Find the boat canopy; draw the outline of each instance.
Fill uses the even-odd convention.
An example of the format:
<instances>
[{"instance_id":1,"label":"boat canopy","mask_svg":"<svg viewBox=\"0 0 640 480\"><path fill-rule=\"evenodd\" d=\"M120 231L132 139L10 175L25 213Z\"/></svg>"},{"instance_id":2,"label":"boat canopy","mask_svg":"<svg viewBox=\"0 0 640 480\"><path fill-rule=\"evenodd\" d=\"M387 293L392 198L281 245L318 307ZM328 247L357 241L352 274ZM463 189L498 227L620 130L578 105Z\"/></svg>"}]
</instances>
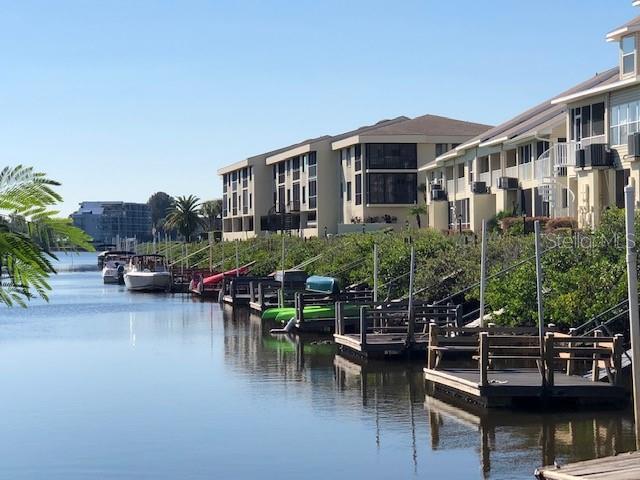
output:
<instances>
[{"instance_id":1,"label":"boat canopy","mask_svg":"<svg viewBox=\"0 0 640 480\"><path fill-rule=\"evenodd\" d=\"M284 275L284 281L287 283L302 283L306 281L309 276L304 270L291 269L289 270L279 270L275 272L274 279L279 282L283 282L283 273Z\"/></svg>"},{"instance_id":2,"label":"boat canopy","mask_svg":"<svg viewBox=\"0 0 640 480\"><path fill-rule=\"evenodd\" d=\"M340 288L338 279L332 277L320 276L309 276L306 281L306 290L314 292L332 294L336 294L340 292Z\"/></svg>"}]
</instances>

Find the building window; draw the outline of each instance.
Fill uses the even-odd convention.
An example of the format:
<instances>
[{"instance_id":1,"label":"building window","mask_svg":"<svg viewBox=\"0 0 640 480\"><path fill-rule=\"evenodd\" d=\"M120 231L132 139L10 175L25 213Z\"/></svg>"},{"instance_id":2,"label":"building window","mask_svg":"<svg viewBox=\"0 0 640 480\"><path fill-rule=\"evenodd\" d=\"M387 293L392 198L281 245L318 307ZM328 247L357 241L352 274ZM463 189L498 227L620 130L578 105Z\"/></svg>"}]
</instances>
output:
<instances>
[{"instance_id":1,"label":"building window","mask_svg":"<svg viewBox=\"0 0 640 480\"><path fill-rule=\"evenodd\" d=\"M351 201L352 186L351 182L347 182L346 185L346 199L347 201Z\"/></svg>"},{"instance_id":2,"label":"building window","mask_svg":"<svg viewBox=\"0 0 640 480\"><path fill-rule=\"evenodd\" d=\"M623 75L630 74L635 72L636 54L636 40L634 35L630 35L622 38L621 44L622 54L622 67Z\"/></svg>"},{"instance_id":3,"label":"building window","mask_svg":"<svg viewBox=\"0 0 640 480\"><path fill-rule=\"evenodd\" d=\"M519 162L520 164L529 163L531 160L531 145L527 144L529 145L524 145L519 147Z\"/></svg>"},{"instance_id":4,"label":"building window","mask_svg":"<svg viewBox=\"0 0 640 480\"><path fill-rule=\"evenodd\" d=\"M278 164L278 184L282 184L285 183L285 169L286 165L284 164L287 162L282 162Z\"/></svg>"},{"instance_id":5,"label":"building window","mask_svg":"<svg viewBox=\"0 0 640 480\"><path fill-rule=\"evenodd\" d=\"M302 186L302 195L301 200L302 204L305 204L306 202L306 190L305 186Z\"/></svg>"},{"instance_id":6,"label":"building window","mask_svg":"<svg viewBox=\"0 0 640 480\"><path fill-rule=\"evenodd\" d=\"M300 176L300 157L294 157L293 162L292 160L293 166L293 180L299 180Z\"/></svg>"},{"instance_id":7,"label":"building window","mask_svg":"<svg viewBox=\"0 0 640 480\"><path fill-rule=\"evenodd\" d=\"M436 153L436 157L442 155L448 151L448 144L446 143L438 143L435 145Z\"/></svg>"},{"instance_id":8,"label":"building window","mask_svg":"<svg viewBox=\"0 0 640 480\"><path fill-rule=\"evenodd\" d=\"M368 175L368 187L367 191L369 204L414 204L417 200L417 174L413 173L408 174L400 173L372 173Z\"/></svg>"},{"instance_id":9,"label":"building window","mask_svg":"<svg viewBox=\"0 0 640 480\"><path fill-rule=\"evenodd\" d=\"M457 165L457 178L464 178L465 174L465 168L463 163L461 163Z\"/></svg>"},{"instance_id":10,"label":"building window","mask_svg":"<svg viewBox=\"0 0 640 480\"><path fill-rule=\"evenodd\" d=\"M470 199L464 199L453 202L449 202L449 229L454 230L461 228L464 230L470 229L469 200Z\"/></svg>"},{"instance_id":11,"label":"building window","mask_svg":"<svg viewBox=\"0 0 640 480\"><path fill-rule=\"evenodd\" d=\"M313 178L317 176L316 154L316 152L310 152L308 157L309 175L308 173L309 178Z\"/></svg>"},{"instance_id":12,"label":"building window","mask_svg":"<svg viewBox=\"0 0 640 480\"><path fill-rule=\"evenodd\" d=\"M610 143L613 145L619 145L626 144L628 140L628 136L639 131L639 119L640 102L636 101L619 105L611 106L611 116Z\"/></svg>"},{"instance_id":13,"label":"building window","mask_svg":"<svg viewBox=\"0 0 640 480\"><path fill-rule=\"evenodd\" d=\"M549 150L549 142L545 141L538 141L536 144L536 159L539 159L543 154Z\"/></svg>"},{"instance_id":14,"label":"building window","mask_svg":"<svg viewBox=\"0 0 640 480\"><path fill-rule=\"evenodd\" d=\"M362 175L360 174L356 174L355 177L355 204L357 205L361 205L362 201Z\"/></svg>"},{"instance_id":15,"label":"building window","mask_svg":"<svg viewBox=\"0 0 640 480\"><path fill-rule=\"evenodd\" d=\"M571 125L570 132L572 140L579 141L585 138L604 135L604 119L605 111L604 102L571 109Z\"/></svg>"},{"instance_id":16,"label":"building window","mask_svg":"<svg viewBox=\"0 0 640 480\"><path fill-rule=\"evenodd\" d=\"M361 171L362 163L362 155L361 144L357 144L356 146L355 144L355 170L356 172Z\"/></svg>"},{"instance_id":17,"label":"building window","mask_svg":"<svg viewBox=\"0 0 640 480\"><path fill-rule=\"evenodd\" d=\"M317 188L316 180L310 180L309 183L309 196L308 200L309 208L314 210L317 206L317 191L316 186Z\"/></svg>"},{"instance_id":18,"label":"building window","mask_svg":"<svg viewBox=\"0 0 640 480\"><path fill-rule=\"evenodd\" d=\"M228 216L228 207L227 196L225 195L223 195L222 203L223 209L222 215L224 217Z\"/></svg>"},{"instance_id":19,"label":"building window","mask_svg":"<svg viewBox=\"0 0 640 480\"><path fill-rule=\"evenodd\" d=\"M249 209L248 200L248 192L247 190L243 190L242 195L242 206L243 214L248 214L248 207Z\"/></svg>"},{"instance_id":20,"label":"building window","mask_svg":"<svg viewBox=\"0 0 640 480\"><path fill-rule=\"evenodd\" d=\"M293 203L291 206L292 210L297 211L301 210L300 209L300 184L298 183L294 183L293 186Z\"/></svg>"},{"instance_id":21,"label":"building window","mask_svg":"<svg viewBox=\"0 0 640 480\"><path fill-rule=\"evenodd\" d=\"M223 176L223 193L226 193L227 191L227 176L225 173Z\"/></svg>"},{"instance_id":22,"label":"building window","mask_svg":"<svg viewBox=\"0 0 640 480\"><path fill-rule=\"evenodd\" d=\"M366 156L367 168L372 169L417 169L417 149L416 144L396 144L386 143L384 144L366 144Z\"/></svg>"}]
</instances>

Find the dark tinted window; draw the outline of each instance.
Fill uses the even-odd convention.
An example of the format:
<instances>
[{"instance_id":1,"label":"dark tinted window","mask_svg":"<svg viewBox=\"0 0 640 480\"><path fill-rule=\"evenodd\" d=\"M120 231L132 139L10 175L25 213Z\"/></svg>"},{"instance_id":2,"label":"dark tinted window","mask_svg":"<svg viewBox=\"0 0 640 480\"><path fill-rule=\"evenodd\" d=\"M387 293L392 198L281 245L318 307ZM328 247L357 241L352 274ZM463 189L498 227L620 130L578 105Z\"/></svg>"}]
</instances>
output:
<instances>
[{"instance_id":1,"label":"dark tinted window","mask_svg":"<svg viewBox=\"0 0 640 480\"><path fill-rule=\"evenodd\" d=\"M368 175L368 203L373 204L414 204L417 200L417 174L409 174L373 173Z\"/></svg>"},{"instance_id":2,"label":"dark tinted window","mask_svg":"<svg viewBox=\"0 0 640 480\"><path fill-rule=\"evenodd\" d=\"M372 169L417 169L417 149L416 144L367 144L366 156L367 168Z\"/></svg>"}]
</instances>

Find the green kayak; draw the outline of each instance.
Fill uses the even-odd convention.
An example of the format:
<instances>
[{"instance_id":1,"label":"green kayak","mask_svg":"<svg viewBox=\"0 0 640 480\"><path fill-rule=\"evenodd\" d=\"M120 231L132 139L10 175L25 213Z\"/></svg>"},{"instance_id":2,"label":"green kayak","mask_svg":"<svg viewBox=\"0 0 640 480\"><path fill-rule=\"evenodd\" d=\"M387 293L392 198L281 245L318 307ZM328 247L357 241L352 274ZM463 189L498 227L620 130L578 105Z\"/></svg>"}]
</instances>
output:
<instances>
[{"instance_id":1,"label":"green kayak","mask_svg":"<svg viewBox=\"0 0 640 480\"><path fill-rule=\"evenodd\" d=\"M323 319L334 318L335 314L335 305L328 305L326 306L306 306L304 309L304 313L305 321L310 321ZM288 308L284 308L270 309L264 312L262 318L264 320L272 320L281 324L287 324L295 315L295 308ZM344 305L345 313L351 315L358 311L359 306L355 305ZM277 312L272 312L272 310L277 310Z\"/></svg>"}]
</instances>

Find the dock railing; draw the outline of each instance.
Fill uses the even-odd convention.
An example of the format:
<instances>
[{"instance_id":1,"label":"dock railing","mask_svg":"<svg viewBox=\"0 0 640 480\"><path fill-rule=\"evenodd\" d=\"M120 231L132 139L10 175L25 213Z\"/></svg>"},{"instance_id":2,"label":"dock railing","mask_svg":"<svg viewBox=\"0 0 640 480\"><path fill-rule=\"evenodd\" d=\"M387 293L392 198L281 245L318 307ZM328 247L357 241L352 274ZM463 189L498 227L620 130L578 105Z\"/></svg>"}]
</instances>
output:
<instances>
[{"instance_id":1,"label":"dock railing","mask_svg":"<svg viewBox=\"0 0 640 480\"><path fill-rule=\"evenodd\" d=\"M497 362L508 362L511 367L514 363L524 362L530 365L533 361L537 365L542 386L555 387L555 376L558 364L565 364L564 372L568 376L587 372L590 379L595 382L600 380L599 370L604 369L608 382L617 385L621 383L622 356L624 352L623 335L604 337L601 331L596 331L590 336L578 336L549 331L543 339L543 356L540 347L540 336L533 334L536 328L522 327L501 327L446 329L432 323L429 327L429 342L427 360L427 369L437 369L441 354L446 351L475 346L478 354L473 357L478 360L479 386L484 387L490 385L489 374ZM474 339L471 341L453 343L452 339L461 338Z\"/></svg>"},{"instance_id":2,"label":"dock railing","mask_svg":"<svg viewBox=\"0 0 640 480\"><path fill-rule=\"evenodd\" d=\"M345 325L350 321L357 320L359 338L362 344L366 345L368 336L396 334L405 336L407 343L415 341L415 337L426 337L429 333L429 324L453 328L458 327L461 316L461 307L457 305L435 305L425 302L413 302L411 310L407 301L401 302L383 302L360 305L356 314L347 315L345 311L345 302L336 302L336 335L345 335Z\"/></svg>"}]
</instances>

